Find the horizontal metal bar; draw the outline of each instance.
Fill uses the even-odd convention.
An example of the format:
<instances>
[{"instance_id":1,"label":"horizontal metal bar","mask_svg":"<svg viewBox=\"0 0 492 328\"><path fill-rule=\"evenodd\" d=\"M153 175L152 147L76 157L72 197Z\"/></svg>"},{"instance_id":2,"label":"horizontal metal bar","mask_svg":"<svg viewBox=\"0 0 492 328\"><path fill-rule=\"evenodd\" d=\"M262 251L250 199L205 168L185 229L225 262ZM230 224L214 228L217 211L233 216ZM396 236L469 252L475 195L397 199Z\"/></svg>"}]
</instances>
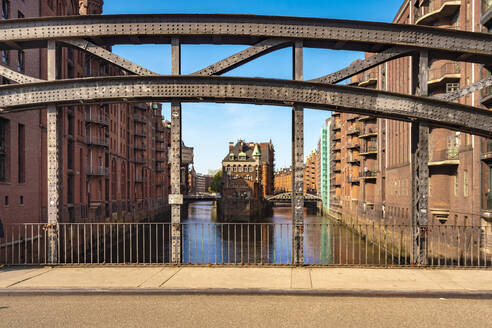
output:
<instances>
[{"instance_id":1,"label":"horizontal metal bar","mask_svg":"<svg viewBox=\"0 0 492 328\"><path fill-rule=\"evenodd\" d=\"M453 56L462 60L486 64L492 57L492 35L414 25L404 25L384 23L329 19L270 16L213 14L154 14L150 15L105 15L32 18L19 20L4 20L0 22L0 43L5 48L10 48L13 41L19 47L37 47L48 39L59 38L97 38L98 44L103 45L142 43L170 43L171 37L179 36L181 43L240 44L254 44L266 38L278 38L302 40L305 47L332 48L372 52L376 45L381 48L396 46L404 46L434 50L433 58L442 53L449 57Z\"/></svg>"},{"instance_id":2,"label":"horizontal metal bar","mask_svg":"<svg viewBox=\"0 0 492 328\"><path fill-rule=\"evenodd\" d=\"M244 78L212 76L208 77L196 76L118 76L51 81L47 82L23 85L6 85L0 87L0 113L20 109L39 108L51 104L66 104L133 101L137 102L148 101L213 102L247 103L286 106L290 107L295 104L302 107L355 113L406 121L419 121L428 125L466 132L492 138L492 112L461 104L445 102L430 98L399 94L364 88L298 81L260 78Z\"/></svg>"}]
</instances>

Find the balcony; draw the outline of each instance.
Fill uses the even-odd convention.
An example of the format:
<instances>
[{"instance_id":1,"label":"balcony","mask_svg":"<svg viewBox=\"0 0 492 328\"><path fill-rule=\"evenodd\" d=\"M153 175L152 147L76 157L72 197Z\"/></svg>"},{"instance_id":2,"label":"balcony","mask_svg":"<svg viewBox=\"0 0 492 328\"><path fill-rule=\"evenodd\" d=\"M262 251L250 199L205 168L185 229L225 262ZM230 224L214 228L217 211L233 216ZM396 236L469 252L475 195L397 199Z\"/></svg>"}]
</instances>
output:
<instances>
[{"instance_id":1,"label":"balcony","mask_svg":"<svg viewBox=\"0 0 492 328\"><path fill-rule=\"evenodd\" d=\"M482 150L481 159L484 161L488 162L492 162L492 139L487 139L489 140L484 140L482 144Z\"/></svg>"},{"instance_id":2,"label":"balcony","mask_svg":"<svg viewBox=\"0 0 492 328\"><path fill-rule=\"evenodd\" d=\"M332 136L332 140L334 141L338 141L341 140L341 134L340 132L336 132L338 133L334 133Z\"/></svg>"},{"instance_id":3,"label":"balcony","mask_svg":"<svg viewBox=\"0 0 492 328\"><path fill-rule=\"evenodd\" d=\"M350 114L348 115L346 120L349 121L357 120L360 116L357 114Z\"/></svg>"},{"instance_id":4,"label":"balcony","mask_svg":"<svg viewBox=\"0 0 492 328\"><path fill-rule=\"evenodd\" d=\"M367 128L363 130L359 136L359 138L366 138L373 137L378 135L377 129L375 128Z\"/></svg>"},{"instance_id":5,"label":"balcony","mask_svg":"<svg viewBox=\"0 0 492 328\"><path fill-rule=\"evenodd\" d=\"M87 165L86 174L88 176L108 176L108 168L102 167L104 166L97 166Z\"/></svg>"},{"instance_id":6,"label":"balcony","mask_svg":"<svg viewBox=\"0 0 492 328\"><path fill-rule=\"evenodd\" d=\"M135 136L140 137L147 137L147 132L142 130L135 130L134 133Z\"/></svg>"},{"instance_id":7,"label":"balcony","mask_svg":"<svg viewBox=\"0 0 492 328\"><path fill-rule=\"evenodd\" d=\"M429 88L436 88L440 86L445 86L445 83L454 82L459 82L461 76L460 71L460 63L453 63L449 62L441 65L433 69L429 69L429 75L428 84Z\"/></svg>"},{"instance_id":8,"label":"balcony","mask_svg":"<svg viewBox=\"0 0 492 328\"><path fill-rule=\"evenodd\" d=\"M363 180L375 180L377 179L377 175L378 171L374 170L370 170L366 171L361 171L360 174L360 179Z\"/></svg>"},{"instance_id":9,"label":"balcony","mask_svg":"<svg viewBox=\"0 0 492 328\"><path fill-rule=\"evenodd\" d=\"M492 85L481 90L481 101L480 99L481 104L489 108L492 108Z\"/></svg>"},{"instance_id":10,"label":"balcony","mask_svg":"<svg viewBox=\"0 0 492 328\"><path fill-rule=\"evenodd\" d=\"M341 151L341 145L338 141L334 146L333 144L332 150L335 151Z\"/></svg>"},{"instance_id":11,"label":"balcony","mask_svg":"<svg viewBox=\"0 0 492 328\"><path fill-rule=\"evenodd\" d=\"M359 87L368 87L373 86L377 84L377 71L367 71L362 73L361 79L358 84Z\"/></svg>"},{"instance_id":12,"label":"balcony","mask_svg":"<svg viewBox=\"0 0 492 328\"><path fill-rule=\"evenodd\" d=\"M88 135L85 140L87 145L98 146L104 147L108 147L109 143L109 138L105 137L99 137Z\"/></svg>"},{"instance_id":13,"label":"balcony","mask_svg":"<svg viewBox=\"0 0 492 328\"><path fill-rule=\"evenodd\" d=\"M347 157L347 163L358 165L360 164L360 162L358 158L354 155L351 155Z\"/></svg>"},{"instance_id":14,"label":"balcony","mask_svg":"<svg viewBox=\"0 0 492 328\"><path fill-rule=\"evenodd\" d=\"M429 161L428 166L442 166L459 165L459 154L458 147L456 146L454 147L448 147L447 149L434 151L429 153Z\"/></svg>"},{"instance_id":15,"label":"balcony","mask_svg":"<svg viewBox=\"0 0 492 328\"><path fill-rule=\"evenodd\" d=\"M348 175L347 178L347 182L353 184L359 184L360 182L360 178L358 176Z\"/></svg>"},{"instance_id":16,"label":"balcony","mask_svg":"<svg viewBox=\"0 0 492 328\"><path fill-rule=\"evenodd\" d=\"M146 118L144 116L136 114L134 114L133 119L134 117L134 121L139 123L146 124L147 122Z\"/></svg>"},{"instance_id":17,"label":"balcony","mask_svg":"<svg viewBox=\"0 0 492 328\"><path fill-rule=\"evenodd\" d=\"M142 151L146 150L146 146L142 143L136 143L133 148L136 150Z\"/></svg>"},{"instance_id":18,"label":"balcony","mask_svg":"<svg viewBox=\"0 0 492 328\"><path fill-rule=\"evenodd\" d=\"M84 116L86 123L92 123L101 125L105 126L109 126L109 117L106 115L99 115L95 113L90 112L86 112L85 111Z\"/></svg>"},{"instance_id":19,"label":"balcony","mask_svg":"<svg viewBox=\"0 0 492 328\"><path fill-rule=\"evenodd\" d=\"M341 172L341 163L337 163L334 167L333 171L336 172Z\"/></svg>"},{"instance_id":20,"label":"balcony","mask_svg":"<svg viewBox=\"0 0 492 328\"><path fill-rule=\"evenodd\" d=\"M349 127L347 131L347 135L358 135L360 132L360 126L358 125L353 125Z\"/></svg>"},{"instance_id":21,"label":"balcony","mask_svg":"<svg viewBox=\"0 0 492 328\"><path fill-rule=\"evenodd\" d=\"M377 154L378 149L377 146L365 146L361 148L360 153L359 155L364 156L374 155Z\"/></svg>"},{"instance_id":22,"label":"balcony","mask_svg":"<svg viewBox=\"0 0 492 328\"><path fill-rule=\"evenodd\" d=\"M360 116L358 120L361 121L377 120L376 119L378 118L374 117L365 115L364 116Z\"/></svg>"},{"instance_id":23,"label":"balcony","mask_svg":"<svg viewBox=\"0 0 492 328\"><path fill-rule=\"evenodd\" d=\"M359 149L359 145L360 146L358 142L353 141L349 141L348 143L347 141L347 149Z\"/></svg>"},{"instance_id":24,"label":"balcony","mask_svg":"<svg viewBox=\"0 0 492 328\"><path fill-rule=\"evenodd\" d=\"M492 27L492 0L482 0L482 12L481 21L480 19L481 24L487 27Z\"/></svg>"},{"instance_id":25,"label":"balcony","mask_svg":"<svg viewBox=\"0 0 492 328\"><path fill-rule=\"evenodd\" d=\"M341 122L338 120L336 120L332 127L332 130L340 130L341 128Z\"/></svg>"},{"instance_id":26,"label":"balcony","mask_svg":"<svg viewBox=\"0 0 492 328\"><path fill-rule=\"evenodd\" d=\"M450 18L459 12L461 1L457 0L449 1L451 0L430 0L426 1L420 1L421 5L416 11L416 20L415 24L420 25L432 25L436 22L445 18Z\"/></svg>"}]
</instances>

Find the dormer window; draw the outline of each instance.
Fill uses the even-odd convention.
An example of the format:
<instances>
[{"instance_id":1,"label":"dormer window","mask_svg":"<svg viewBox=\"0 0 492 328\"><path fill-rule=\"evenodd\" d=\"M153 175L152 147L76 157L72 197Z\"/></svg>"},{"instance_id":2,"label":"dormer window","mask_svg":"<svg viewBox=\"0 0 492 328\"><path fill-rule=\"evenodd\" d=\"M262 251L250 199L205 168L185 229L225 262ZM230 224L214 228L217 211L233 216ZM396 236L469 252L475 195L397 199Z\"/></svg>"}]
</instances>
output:
<instances>
[{"instance_id":1,"label":"dormer window","mask_svg":"<svg viewBox=\"0 0 492 328\"><path fill-rule=\"evenodd\" d=\"M234 160L234 156L235 157L233 153L230 153L229 155L229 159L232 160Z\"/></svg>"},{"instance_id":2,"label":"dormer window","mask_svg":"<svg viewBox=\"0 0 492 328\"><path fill-rule=\"evenodd\" d=\"M242 152L240 152L238 156L239 158L239 160L244 161L246 160L246 153Z\"/></svg>"}]
</instances>

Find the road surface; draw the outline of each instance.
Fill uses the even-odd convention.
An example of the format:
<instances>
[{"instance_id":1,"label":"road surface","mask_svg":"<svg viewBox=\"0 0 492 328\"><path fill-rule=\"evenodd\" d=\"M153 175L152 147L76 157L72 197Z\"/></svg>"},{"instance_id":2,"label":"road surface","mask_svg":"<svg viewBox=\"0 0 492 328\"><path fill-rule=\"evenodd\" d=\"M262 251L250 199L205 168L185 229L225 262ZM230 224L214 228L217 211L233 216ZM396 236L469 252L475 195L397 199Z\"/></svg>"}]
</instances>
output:
<instances>
[{"instance_id":1,"label":"road surface","mask_svg":"<svg viewBox=\"0 0 492 328\"><path fill-rule=\"evenodd\" d=\"M492 320L492 300L454 299L382 298L290 296L192 295L105 295L96 296L69 295L65 296L0 296L0 327L115 327L215 327L392 327L490 327Z\"/></svg>"}]
</instances>

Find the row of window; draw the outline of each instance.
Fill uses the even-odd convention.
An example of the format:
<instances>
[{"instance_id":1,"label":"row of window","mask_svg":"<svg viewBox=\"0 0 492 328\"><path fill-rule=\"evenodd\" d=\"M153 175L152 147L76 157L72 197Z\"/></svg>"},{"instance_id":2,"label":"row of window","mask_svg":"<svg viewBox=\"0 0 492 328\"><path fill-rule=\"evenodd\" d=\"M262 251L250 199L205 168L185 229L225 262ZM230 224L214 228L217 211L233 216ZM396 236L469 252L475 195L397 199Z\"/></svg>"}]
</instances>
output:
<instances>
[{"instance_id":1,"label":"row of window","mask_svg":"<svg viewBox=\"0 0 492 328\"><path fill-rule=\"evenodd\" d=\"M9 196L5 196L4 199L4 206L7 207L10 205ZM23 206L24 204L24 196L20 195L22 196L19 196L19 205Z\"/></svg>"},{"instance_id":2,"label":"row of window","mask_svg":"<svg viewBox=\"0 0 492 328\"><path fill-rule=\"evenodd\" d=\"M229 166L225 167L226 172L231 172L232 169L232 172L253 172L253 166L249 165L250 166L243 165L245 166L237 166L233 165L232 168L228 165Z\"/></svg>"}]
</instances>

